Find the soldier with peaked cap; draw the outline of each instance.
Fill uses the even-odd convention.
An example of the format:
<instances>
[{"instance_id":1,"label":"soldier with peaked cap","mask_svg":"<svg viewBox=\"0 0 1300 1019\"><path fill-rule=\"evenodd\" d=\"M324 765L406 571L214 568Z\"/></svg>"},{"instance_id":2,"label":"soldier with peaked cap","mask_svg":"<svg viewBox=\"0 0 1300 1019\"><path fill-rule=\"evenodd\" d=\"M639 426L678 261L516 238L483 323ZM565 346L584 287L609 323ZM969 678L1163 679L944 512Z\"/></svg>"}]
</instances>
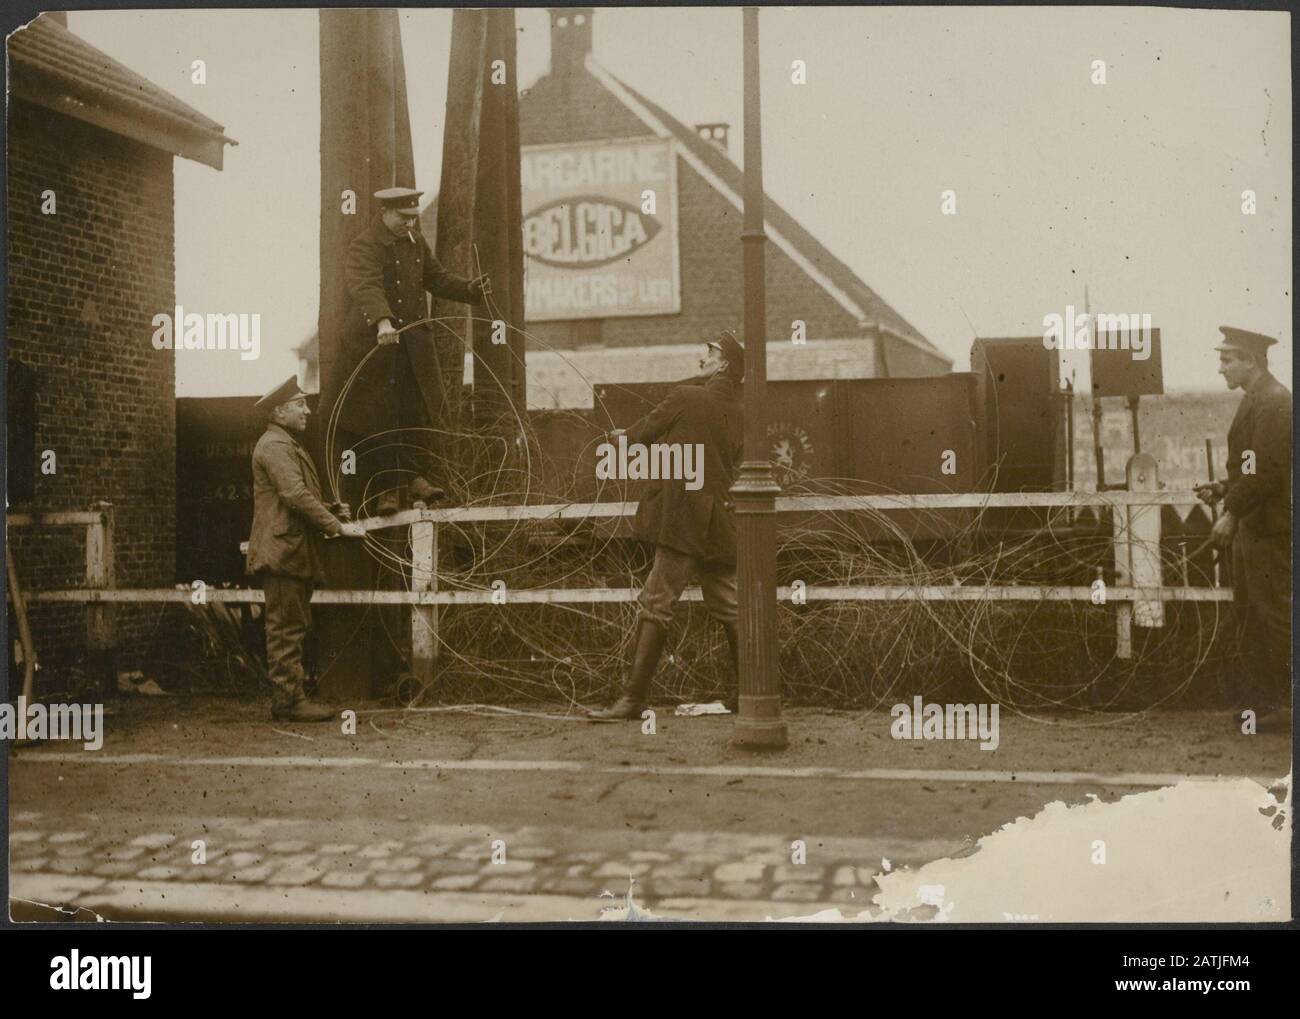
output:
<instances>
[{"instance_id":1,"label":"soldier with peaked cap","mask_svg":"<svg viewBox=\"0 0 1300 1019\"><path fill-rule=\"evenodd\" d=\"M443 269L419 230L419 199L423 192L398 186L374 193L380 209L370 226L351 243L346 263L346 283L350 299L343 341L342 378L347 378L376 346L380 346L359 371L340 407L336 453L374 435L357 453L368 477L380 473L361 510L389 513L399 509L398 488L432 471L430 456L410 453L398 443L431 448L427 433L395 434L396 428L429 428L440 416L444 398L433 343L434 329L431 324L411 325L428 317L425 293L471 305L481 304L492 291L486 275L470 281ZM427 481L416 490L426 498L433 494Z\"/></svg>"},{"instance_id":2,"label":"soldier with peaked cap","mask_svg":"<svg viewBox=\"0 0 1300 1019\"><path fill-rule=\"evenodd\" d=\"M1292 395L1267 370L1267 351L1276 341L1273 337L1222 325L1223 342L1215 348L1220 353L1220 372L1229 388L1245 392L1228 432L1227 480L1196 487L1199 497L1212 505L1222 500L1224 513L1215 523L1211 536L1220 547L1231 547L1234 595L1242 631L1242 644L1251 675L1250 704L1258 715L1270 714L1265 724L1290 720Z\"/></svg>"},{"instance_id":3,"label":"soldier with peaked cap","mask_svg":"<svg viewBox=\"0 0 1300 1019\"><path fill-rule=\"evenodd\" d=\"M340 520L322 501L315 465L297 438L305 430L310 409L293 376L259 399L254 408L266 421L266 430L256 444L252 459L254 514L248 546L247 572L258 577L265 596L265 623L268 674L277 691L273 694L272 719L294 721L327 721L335 716L333 708L307 698L304 688L303 648L311 622L310 602L314 585L326 580L319 545L322 536L365 537L361 525Z\"/></svg>"},{"instance_id":4,"label":"soldier with peaked cap","mask_svg":"<svg viewBox=\"0 0 1300 1019\"><path fill-rule=\"evenodd\" d=\"M693 577L698 578L707 611L722 625L728 644L734 681L738 667L736 543L729 492L743 452L743 411L739 393L744 370L744 350L732 331L726 330L708 342L700 366L704 375L674 387L665 400L625 432L628 444L703 445L702 484L696 491L687 488L685 479L665 479L638 507L634 527L637 537L655 544L655 561L641 593L632 664L620 699L610 708L587 712L592 721L639 720L666 641L676 603ZM727 702L735 703L734 685Z\"/></svg>"}]
</instances>

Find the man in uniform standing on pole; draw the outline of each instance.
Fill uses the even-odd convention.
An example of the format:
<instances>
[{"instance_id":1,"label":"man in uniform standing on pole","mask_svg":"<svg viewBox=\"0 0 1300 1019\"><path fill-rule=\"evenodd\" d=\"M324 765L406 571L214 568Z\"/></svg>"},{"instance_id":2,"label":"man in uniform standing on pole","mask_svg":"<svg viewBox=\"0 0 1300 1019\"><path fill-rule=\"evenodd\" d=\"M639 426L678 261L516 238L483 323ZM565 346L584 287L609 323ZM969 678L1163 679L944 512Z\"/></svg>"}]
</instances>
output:
<instances>
[{"instance_id":1,"label":"man in uniform standing on pole","mask_svg":"<svg viewBox=\"0 0 1300 1019\"><path fill-rule=\"evenodd\" d=\"M365 537L361 524L343 521L322 503L317 471L297 437L305 431L309 412L305 397L293 376L258 401L254 408L267 419L266 429L255 446L252 460L254 514L247 555L247 572L258 577L265 595L265 624L268 674L275 687L271 719L304 722L328 721L336 715L333 708L308 698L304 689L303 647L311 622L310 603L314 586L326 580L319 544L322 536Z\"/></svg>"},{"instance_id":2,"label":"man in uniform standing on pole","mask_svg":"<svg viewBox=\"0 0 1300 1019\"><path fill-rule=\"evenodd\" d=\"M417 373L402 347L433 343L433 324L412 325L428 317L426 293L471 305L482 304L492 293L486 274L471 281L444 270L419 230L419 199L423 192L398 186L374 193L381 210L369 227L351 243L346 264L346 280L350 301L344 333L342 377L346 378L364 361L339 410L340 443L336 449L353 448L370 436L364 476L379 477L366 499L377 496L375 510L380 516L400 509L400 487L409 484L412 498L429 501L442 495L426 475L436 473L427 432L406 435L401 429L426 429L435 422L443 402L439 373ZM424 447L413 455L408 446ZM366 360L377 343L380 349Z\"/></svg>"},{"instance_id":3,"label":"man in uniform standing on pole","mask_svg":"<svg viewBox=\"0 0 1300 1019\"><path fill-rule=\"evenodd\" d=\"M1223 341L1218 347L1221 373L1228 387L1245 392L1228 432L1227 481L1197 486L1199 498L1212 505L1222 500L1223 512L1213 527L1212 538L1221 548L1231 547L1234 594L1242 629L1242 641L1252 681L1248 692L1262 728L1277 723L1290 724L1291 578L1291 502L1292 394L1267 371L1267 349L1277 342L1272 337L1222 325Z\"/></svg>"},{"instance_id":4,"label":"man in uniform standing on pole","mask_svg":"<svg viewBox=\"0 0 1300 1019\"><path fill-rule=\"evenodd\" d=\"M640 596L633 662L620 698L610 708L588 711L593 721L639 720L646 703L649 688L665 645L676 602L694 575L698 577L707 610L722 625L727 639L735 682L739 652L736 577L736 541L729 494L735 472L742 459L744 428L740 389L744 371L744 350L732 331L726 330L709 343L700 365L705 378L674 387L662 403L626 431L627 444L702 445L701 484L697 490L688 489L686 479L665 479L638 507L634 528L638 537L655 543L655 561Z\"/></svg>"}]
</instances>

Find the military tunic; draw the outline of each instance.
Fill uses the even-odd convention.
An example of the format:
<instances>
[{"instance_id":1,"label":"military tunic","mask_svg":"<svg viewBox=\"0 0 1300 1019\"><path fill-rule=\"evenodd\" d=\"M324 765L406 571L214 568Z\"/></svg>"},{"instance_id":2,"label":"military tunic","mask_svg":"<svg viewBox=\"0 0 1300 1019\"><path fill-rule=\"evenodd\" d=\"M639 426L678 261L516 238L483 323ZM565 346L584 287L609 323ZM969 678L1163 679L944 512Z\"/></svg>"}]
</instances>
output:
<instances>
[{"instance_id":1,"label":"military tunic","mask_svg":"<svg viewBox=\"0 0 1300 1019\"><path fill-rule=\"evenodd\" d=\"M688 490L683 480L665 480L638 506L634 529L638 537L697 559L735 565L735 533L730 511L730 488L743 452L743 411L739 398L739 385L723 376L716 376L701 385L689 384L676 386L654 410L627 429L627 443L703 445L702 484L698 490Z\"/></svg>"},{"instance_id":2,"label":"military tunic","mask_svg":"<svg viewBox=\"0 0 1300 1019\"><path fill-rule=\"evenodd\" d=\"M1247 391L1238 408L1228 433L1227 481L1225 485L1224 507L1238 519L1240 525L1259 535L1290 535L1290 482L1292 435L1292 398L1290 392L1266 371ZM1254 473L1242 473L1247 450L1254 454Z\"/></svg>"},{"instance_id":3,"label":"military tunic","mask_svg":"<svg viewBox=\"0 0 1300 1019\"><path fill-rule=\"evenodd\" d=\"M1224 484L1224 508L1238 520L1233 543L1233 583L1244 648L1252 674L1253 694L1263 708L1283 706L1290 679L1291 614L1291 501L1292 398L1290 392L1266 372L1246 391L1228 432L1228 480ZM1246 453L1253 454L1253 474L1242 471Z\"/></svg>"},{"instance_id":4,"label":"military tunic","mask_svg":"<svg viewBox=\"0 0 1300 1019\"><path fill-rule=\"evenodd\" d=\"M640 502L633 527L637 537L656 543L655 562L638 598L640 617L667 627L671 622L675 605L692 578L699 581L706 609L714 618L733 631L737 621L736 540L729 491L743 452L743 411L739 398L739 385L721 374L701 383L677 385L657 407L627 430L627 442L648 445L659 443L703 446L701 486L696 490L687 489L685 479L662 479L649 496Z\"/></svg>"},{"instance_id":5,"label":"military tunic","mask_svg":"<svg viewBox=\"0 0 1300 1019\"><path fill-rule=\"evenodd\" d=\"M362 436L402 425L425 428L442 409L441 380L432 341L434 326L421 325L404 332L399 343L376 348L376 325L387 317L396 330L428 316L426 293L472 305L470 281L443 269L421 233L394 235L378 215L367 229L352 242L346 264L346 285L351 299L344 328L342 378L347 378L370 351L376 350L355 379L340 412L339 426L347 432ZM401 383L402 376L414 379L415 387L404 395Z\"/></svg>"},{"instance_id":6,"label":"military tunic","mask_svg":"<svg viewBox=\"0 0 1300 1019\"><path fill-rule=\"evenodd\" d=\"M320 546L321 534L338 535L343 523L322 503L317 473L308 453L286 429L272 422L256 444L252 458L254 513L246 564L248 572L258 577L265 595L265 619L268 675L277 690L276 703L290 703L304 697L303 647L311 624L310 601L314 585L326 580Z\"/></svg>"}]
</instances>

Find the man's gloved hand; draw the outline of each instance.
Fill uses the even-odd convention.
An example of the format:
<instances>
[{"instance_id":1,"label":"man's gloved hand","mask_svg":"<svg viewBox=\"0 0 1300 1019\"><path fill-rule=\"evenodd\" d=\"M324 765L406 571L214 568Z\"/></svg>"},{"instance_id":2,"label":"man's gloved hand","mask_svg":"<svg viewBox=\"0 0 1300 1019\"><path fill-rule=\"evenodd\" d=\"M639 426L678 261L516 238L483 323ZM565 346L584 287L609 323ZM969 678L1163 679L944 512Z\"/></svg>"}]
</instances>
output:
<instances>
[{"instance_id":1,"label":"man's gloved hand","mask_svg":"<svg viewBox=\"0 0 1300 1019\"><path fill-rule=\"evenodd\" d=\"M481 303L493 293L490 277L485 273L471 281L468 288L471 295L477 303Z\"/></svg>"},{"instance_id":2,"label":"man's gloved hand","mask_svg":"<svg viewBox=\"0 0 1300 1019\"><path fill-rule=\"evenodd\" d=\"M366 530L360 523L354 522L345 522L342 526L339 536L354 538L366 538Z\"/></svg>"},{"instance_id":3,"label":"man's gloved hand","mask_svg":"<svg viewBox=\"0 0 1300 1019\"><path fill-rule=\"evenodd\" d=\"M378 323L377 336L377 345L387 345L399 342L400 337L389 319L383 319Z\"/></svg>"},{"instance_id":4,"label":"man's gloved hand","mask_svg":"<svg viewBox=\"0 0 1300 1019\"><path fill-rule=\"evenodd\" d=\"M1200 500L1209 505L1213 505L1222 499L1224 494L1222 482L1210 482L1194 486L1194 491Z\"/></svg>"}]
</instances>

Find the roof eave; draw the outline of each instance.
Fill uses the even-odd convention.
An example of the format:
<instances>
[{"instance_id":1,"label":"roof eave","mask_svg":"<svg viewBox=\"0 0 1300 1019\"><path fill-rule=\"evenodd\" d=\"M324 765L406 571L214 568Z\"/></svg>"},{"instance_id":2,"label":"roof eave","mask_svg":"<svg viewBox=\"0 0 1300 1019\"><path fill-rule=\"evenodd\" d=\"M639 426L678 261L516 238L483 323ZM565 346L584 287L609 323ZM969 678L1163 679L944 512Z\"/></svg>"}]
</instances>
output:
<instances>
[{"instance_id":1,"label":"roof eave","mask_svg":"<svg viewBox=\"0 0 1300 1019\"><path fill-rule=\"evenodd\" d=\"M121 105L104 101L104 97L74 87L65 79L22 64L11 64L10 86L12 95L31 103L80 120L116 134L220 170L223 166L224 146L238 144L218 130L209 130L145 109L127 109Z\"/></svg>"},{"instance_id":2,"label":"roof eave","mask_svg":"<svg viewBox=\"0 0 1300 1019\"><path fill-rule=\"evenodd\" d=\"M894 339L904 343L924 354L946 364L951 372L955 361L936 347L932 349L919 343L912 337L888 325L882 323L864 319L858 323L867 336L877 335Z\"/></svg>"}]
</instances>

